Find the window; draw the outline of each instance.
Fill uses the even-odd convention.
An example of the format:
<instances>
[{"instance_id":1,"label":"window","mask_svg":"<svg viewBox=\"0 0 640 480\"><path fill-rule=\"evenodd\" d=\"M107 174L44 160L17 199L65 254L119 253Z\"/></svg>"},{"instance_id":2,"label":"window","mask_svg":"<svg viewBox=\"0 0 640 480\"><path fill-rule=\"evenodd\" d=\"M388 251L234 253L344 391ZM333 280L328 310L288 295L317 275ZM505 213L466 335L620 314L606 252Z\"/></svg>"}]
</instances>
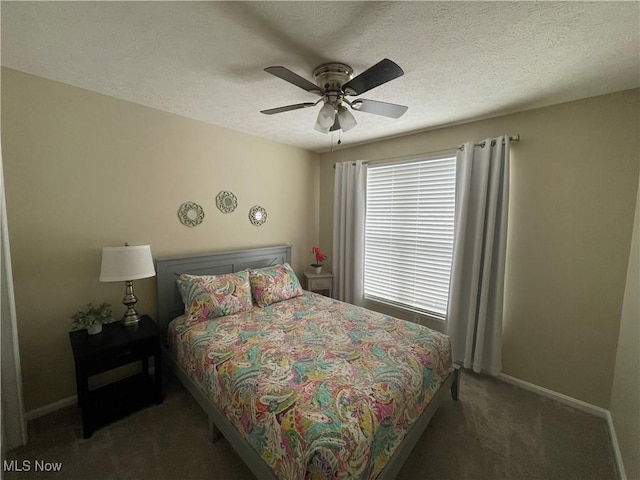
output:
<instances>
[{"instance_id":1,"label":"window","mask_svg":"<svg viewBox=\"0 0 640 480\"><path fill-rule=\"evenodd\" d=\"M453 244L455 196L455 155L394 164L369 165L367 173L364 280L365 299L377 301L444 319L446 315Z\"/></svg>"}]
</instances>

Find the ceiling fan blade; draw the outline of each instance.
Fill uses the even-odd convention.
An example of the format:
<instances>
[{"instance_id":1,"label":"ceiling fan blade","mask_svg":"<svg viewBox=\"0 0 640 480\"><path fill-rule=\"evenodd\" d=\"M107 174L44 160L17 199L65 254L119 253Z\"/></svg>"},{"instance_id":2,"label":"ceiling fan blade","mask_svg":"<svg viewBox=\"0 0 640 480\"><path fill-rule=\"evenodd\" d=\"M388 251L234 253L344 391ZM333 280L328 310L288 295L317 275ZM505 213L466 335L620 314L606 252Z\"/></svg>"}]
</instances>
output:
<instances>
[{"instance_id":1,"label":"ceiling fan blade","mask_svg":"<svg viewBox=\"0 0 640 480\"><path fill-rule=\"evenodd\" d=\"M394 62L385 58L376 64L349 81L342 86L342 90L348 95L359 95L374 88L390 81L403 75L404 71Z\"/></svg>"},{"instance_id":2,"label":"ceiling fan blade","mask_svg":"<svg viewBox=\"0 0 640 480\"><path fill-rule=\"evenodd\" d=\"M272 66L264 69L267 72L290 83L299 87L311 93L320 95L320 90L317 85L316 85L286 68L282 66Z\"/></svg>"},{"instance_id":3,"label":"ceiling fan blade","mask_svg":"<svg viewBox=\"0 0 640 480\"><path fill-rule=\"evenodd\" d=\"M372 100L362 99L357 99L351 102L351 106L354 110L398 119L408 110L408 107L396 104Z\"/></svg>"},{"instance_id":4,"label":"ceiling fan blade","mask_svg":"<svg viewBox=\"0 0 640 480\"><path fill-rule=\"evenodd\" d=\"M317 104L316 103L308 102L296 104L280 107L264 110L261 111L261 113L269 115L280 113L284 112L298 109L311 107Z\"/></svg>"}]
</instances>

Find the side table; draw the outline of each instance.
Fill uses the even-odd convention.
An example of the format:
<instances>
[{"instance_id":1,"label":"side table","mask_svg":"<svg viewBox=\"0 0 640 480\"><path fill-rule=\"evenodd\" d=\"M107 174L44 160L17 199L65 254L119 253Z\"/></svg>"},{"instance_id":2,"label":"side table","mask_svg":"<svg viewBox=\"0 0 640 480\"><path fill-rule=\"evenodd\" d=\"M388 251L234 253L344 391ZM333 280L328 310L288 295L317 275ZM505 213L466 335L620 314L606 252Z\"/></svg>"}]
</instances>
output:
<instances>
[{"instance_id":1,"label":"side table","mask_svg":"<svg viewBox=\"0 0 640 480\"><path fill-rule=\"evenodd\" d=\"M96 429L147 406L152 403L161 404L163 400L161 354L161 332L157 324L148 316L144 315L138 324L124 327L120 321L103 325L102 334L88 335L85 329L69 332L75 363L78 403L82 413L83 438L89 438ZM88 381L90 377L133 362L142 362L142 372L130 376L89 391ZM154 377L149 374L149 357L154 357Z\"/></svg>"},{"instance_id":2,"label":"side table","mask_svg":"<svg viewBox=\"0 0 640 480\"><path fill-rule=\"evenodd\" d=\"M329 297L332 297L332 281L333 277L332 273L313 273L304 271L305 283L305 288L306 290L322 294Z\"/></svg>"}]
</instances>

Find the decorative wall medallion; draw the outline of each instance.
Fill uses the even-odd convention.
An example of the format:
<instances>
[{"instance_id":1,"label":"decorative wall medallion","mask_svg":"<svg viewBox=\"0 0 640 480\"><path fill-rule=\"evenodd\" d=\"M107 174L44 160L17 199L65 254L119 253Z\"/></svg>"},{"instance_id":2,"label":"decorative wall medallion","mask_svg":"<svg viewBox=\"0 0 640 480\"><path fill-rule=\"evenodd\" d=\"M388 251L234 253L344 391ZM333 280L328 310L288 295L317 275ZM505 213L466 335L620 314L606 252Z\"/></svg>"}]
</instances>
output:
<instances>
[{"instance_id":1,"label":"decorative wall medallion","mask_svg":"<svg viewBox=\"0 0 640 480\"><path fill-rule=\"evenodd\" d=\"M220 191L216 198L216 203L217 207L220 211L224 213L228 213L232 212L236 209L237 205L237 199L235 195L231 192L227 191Z\"/></svg>"},{"instance_id":2,"label":"decorative wall medallion","mask_svg":"<svg viewBox=\"0 0 640 480\"><path fill-rule=\"evenodd\" d=\"M180 207L178 213L179 218L182 224L189 227L193 227L198 225L203 222L204 217L204 213L203 208L199 205L193 202L184 202Z\"/></svg>"},{"instance_id":3,"label":"decorative wall medallion","mask_svg":"<svg viewBox=\"0 0 640 480\"><path fill-rule=\"evenodd\" d=\"M267 216L267 212L263 207L256 205L251 208L249 214L249 218L251 223L256 226L260 226L266 222Z\"/></svg>"}]
</instances>

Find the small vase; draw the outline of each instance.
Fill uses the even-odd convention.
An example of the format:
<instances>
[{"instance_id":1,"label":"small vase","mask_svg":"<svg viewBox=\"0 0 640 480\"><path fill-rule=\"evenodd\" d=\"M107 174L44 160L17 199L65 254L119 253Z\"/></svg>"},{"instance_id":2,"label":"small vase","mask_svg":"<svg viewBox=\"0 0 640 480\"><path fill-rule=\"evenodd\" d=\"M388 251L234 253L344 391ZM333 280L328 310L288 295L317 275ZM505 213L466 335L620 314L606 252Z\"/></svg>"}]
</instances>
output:
<instances>
[{"instance_id":1,"label":"small vase","mask_svg":"<svg viewBox=\"0 0 640 480\"><path fill-rule=\"evenodd\" d=\"M322 270L322 266L314 266L312 267L315 274L320 274Z\"/></svg>"},{"instance_id":2,"label":"small vase","mask_svg":"<svg viewBox=\"0 0 640 480\"><path fill-rule=\"evenodd\" d=\"M89 335L93 335L98 334L102 332L102 325L101 323L97 323L95 324L90 325L92 326L87 327L87 332Z\"/></svg>"}]
</instances>

